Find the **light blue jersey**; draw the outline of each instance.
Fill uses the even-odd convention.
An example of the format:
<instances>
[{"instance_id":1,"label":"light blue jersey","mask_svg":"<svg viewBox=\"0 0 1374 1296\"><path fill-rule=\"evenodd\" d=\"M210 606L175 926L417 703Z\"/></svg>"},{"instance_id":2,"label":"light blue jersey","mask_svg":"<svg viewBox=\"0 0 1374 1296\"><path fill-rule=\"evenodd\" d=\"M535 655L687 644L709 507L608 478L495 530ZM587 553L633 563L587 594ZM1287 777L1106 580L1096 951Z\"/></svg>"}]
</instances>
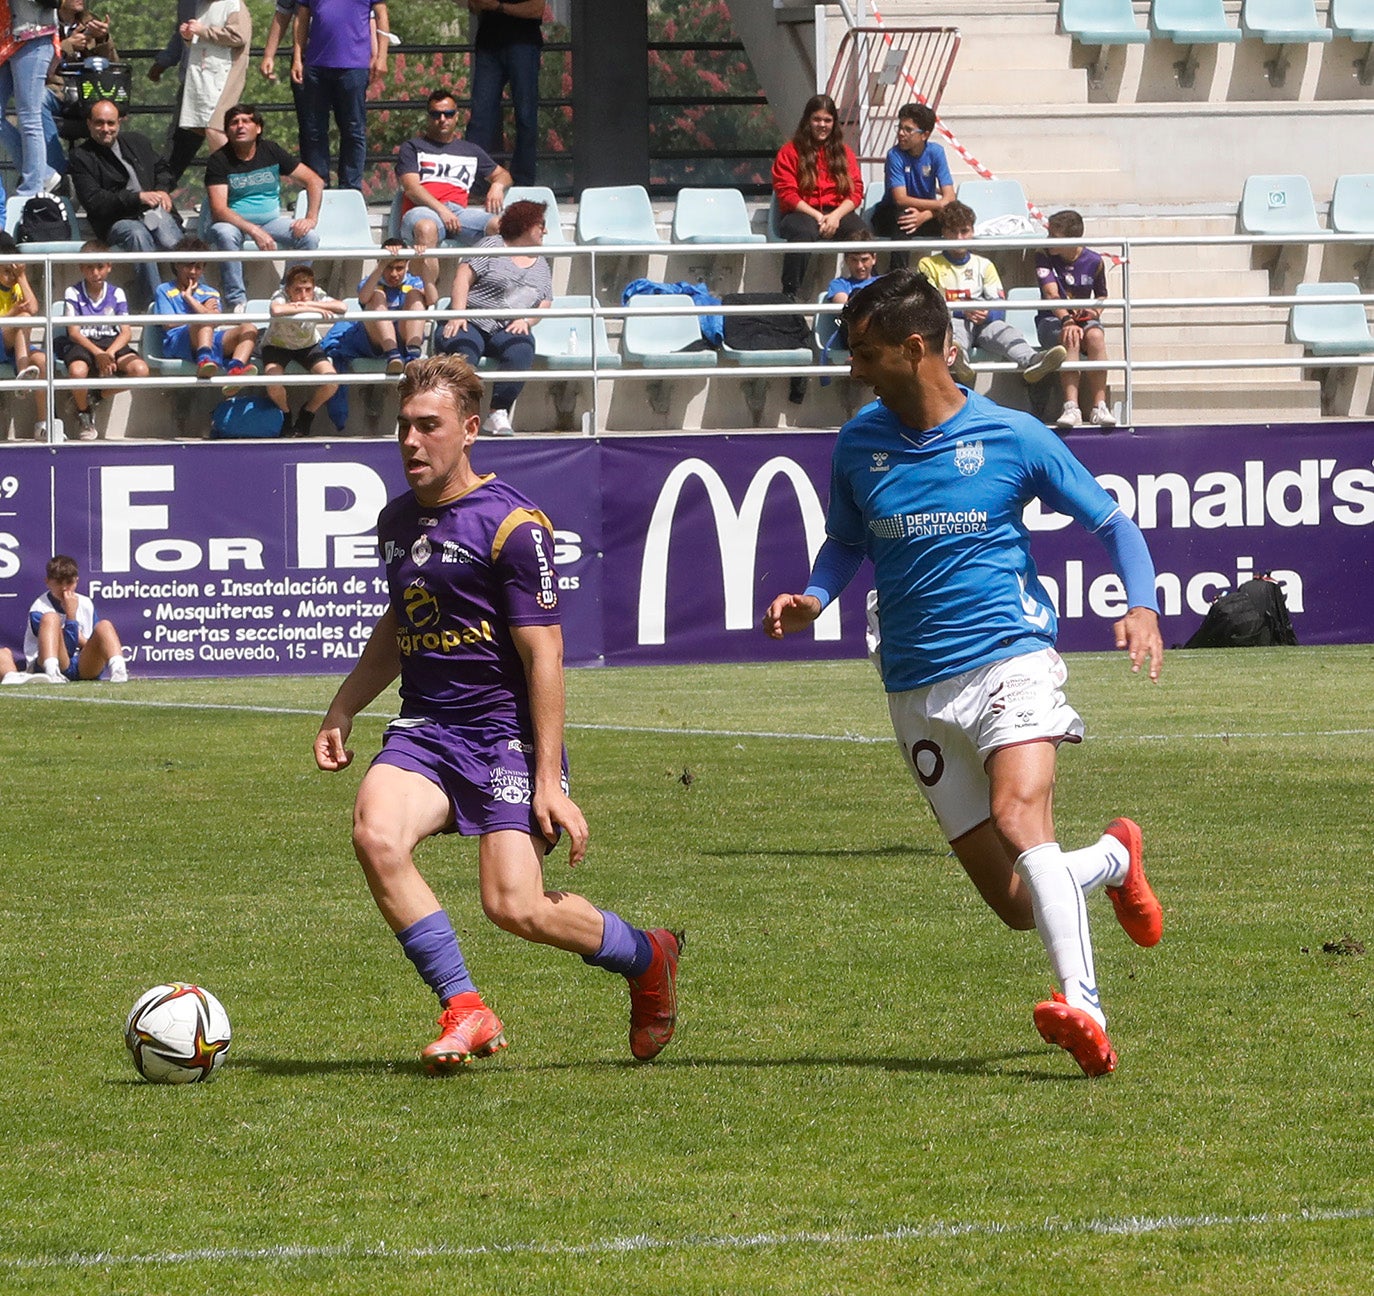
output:
<instances>
[{"instance_id":1,"label":"light blue jersey","mask_svg":"<svg viewBox=\"0 0 1374 1296\"><path fill-rule=\"evenodd\" d=\"M1096 533L1118 510L1117 504L1060 441L1035 419L971 393L958 414L927 433L911 430L878 401L867 406L840 430L833 456L827 534L842 545L863 549L875 566L882 634L881 671L888 693L919 688L994 661L1039 650L1054 643L1058 621L1037 574L1021 512L1033 496Z\"/></svg>"}]
</instances>

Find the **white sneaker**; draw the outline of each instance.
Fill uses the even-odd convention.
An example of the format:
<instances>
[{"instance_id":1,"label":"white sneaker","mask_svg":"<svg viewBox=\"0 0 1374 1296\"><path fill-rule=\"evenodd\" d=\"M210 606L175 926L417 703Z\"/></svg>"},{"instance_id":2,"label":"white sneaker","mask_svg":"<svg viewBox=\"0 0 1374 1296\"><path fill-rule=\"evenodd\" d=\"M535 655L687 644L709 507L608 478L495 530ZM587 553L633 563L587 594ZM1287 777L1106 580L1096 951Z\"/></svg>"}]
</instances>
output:
<instances>
[{"instance_id":1,"label":"white sneaker","mask_svg":"<svg viewBox=\"0 0 1374 1296\"><path fill-rule=\"evenodd\" d=\"M92 413L88 411L78 411L78 440L87 442L96 440L98 436L98 430Z\"/></svg>"},{"instance_id":2,"label":"white sneaker","mask_svg":"<svg viewBox=\"0 0 1374 1296\"><path fill-rule=\"evenodd\" d=\"M1056 421L1056 427L1063 429L1073 429L1081 426L1083 421L1080 407L1075 403L1066 403L1060 415Z\"/></svg>"},{"instance_id":3,"label":"white sneaker","mask_svg":"<svg viewBox=\"0 0 1374 1296\"><path fill-rule=\"evenodd\" d=\"M110 682L117 684L127 683L129 678L126 661L121 655L112 659L110 663Z\"/></svg>"},{"instance_id":4,"label":"white sneaker","mask_svg":"<svg viewBox=\"0 0 1374 1296\"><path fill-rule=\"evenodd\" d=\"M1049 374L1058 370L1067 357L1067 351L1063 346L1057 345L1036 353L1021 372L1026 383L1035 384Z\"/></svg>"},{"instance_id":5,"label":"white sneaker","mask_svg":"<svg viewBox=\"0 0 1374 1296\"><path fill-rule=\"evenodd\" d=\"M40 370L38 364L29 364L17 371L16 378L21 381L35 378L39 376Z\"/></svg>"},{"instance_id":6,"label":"white sneaker","mask_svg":"<svg viewBox=\"0 0 1374 1296\"><path fill-rule=\"evenodd\" d=\"M508 411L501 409L495 409L490 411L482 426L482 430L488 435L496 437L509 437L515 435Z\"/></svg>"},{"instance_id":7,"label":"white sneaker","mask_svg":"<svg viewBox=\"0 0 1374 1296\"><path fill-rule=\"evenodd\" d=\"M23 685L33 680L44 677L25 671L18 670L4 674L0 679L0 685L7 686Z\"/></svg>"},{"instance_id":8,"label":"white sneaker","mask_svg":"<svg viewBox=\"0 0 1374 1296\"><path fill-rule=\"evenodd\" d=\"M1105 428L1116 427L1118 422L1115 416L1105 403L1099 402L1090 413L1090 421L1092 425Z\"/></svg>"},{"instance_id":9,"label":"white sneaker","mask_svg":"<svg viewBox=\"0 0 1374 1296\"><path fill-rule=\"evenodd\" d=\"M40 420L35 422L33 432L33 440L46 443L49 439L49 431L47 421Z\"/></svg>"}]
</instances>

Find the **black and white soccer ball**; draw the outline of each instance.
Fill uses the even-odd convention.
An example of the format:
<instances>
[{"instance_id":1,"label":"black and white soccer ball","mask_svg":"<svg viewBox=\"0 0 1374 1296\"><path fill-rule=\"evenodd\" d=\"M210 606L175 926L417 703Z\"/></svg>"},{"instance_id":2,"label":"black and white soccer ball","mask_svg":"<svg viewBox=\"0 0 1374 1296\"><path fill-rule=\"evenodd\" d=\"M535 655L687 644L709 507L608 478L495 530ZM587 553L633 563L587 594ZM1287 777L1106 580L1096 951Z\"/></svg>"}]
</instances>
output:
<instances>
[{"instance_id":1,"label":"black and white soccer ball","mask_svg":"<svg viewBox=\"0 0 1374 1296\"><path fill-rule=\"evenodd\" d=\"M224 1063L230 1046L231 1026L225 1009L215 995L193 984L168 983L155 986L140 996L125 1021L125 1041L139 1074L151 1083L178 1084L209 1080Z\"/></svg>"}]
</instances>

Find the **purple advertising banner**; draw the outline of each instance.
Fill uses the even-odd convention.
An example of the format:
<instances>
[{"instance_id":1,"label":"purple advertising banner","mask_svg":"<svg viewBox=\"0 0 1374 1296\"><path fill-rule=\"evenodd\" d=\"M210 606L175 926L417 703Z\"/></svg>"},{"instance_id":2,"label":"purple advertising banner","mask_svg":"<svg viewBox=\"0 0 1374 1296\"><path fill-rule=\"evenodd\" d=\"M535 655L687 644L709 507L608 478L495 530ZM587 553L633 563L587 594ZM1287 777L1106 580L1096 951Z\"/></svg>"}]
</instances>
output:
<instances>
[{"instance_id":1,"label":"purple advertising banner","mask_svg":"<svg viewBox=\"0 0 1374 1296\"><path fill-rule=\"evenodd\" d=\"M82 570L82 587L118 628L137 674L145 676L343 672L355 661L386 599L373 533L377 511L405 486L393 442L360 442L15 447L0 449L0 644L19 649L28 606L43 590L43 565L53 551L72 553ZM802 588L823 532L833 432L759 433L480 442L473 460L529 495L554 521L568 662L586 665L859 656L863 649L863 600L872 576L866 567L810 633L772 644L755 627L773 594ZM1335 423L1305 426L1174 428L1070 437L1069 445L1143 529L1156 561L1166 644L1181 643L1196 629L1215 594L1259 571L1281 578L1301 643L1374 642L1374 424ZM1123 595L1100 544L1075 525L1032 504L1026 515L1039 570L1060 614L1060 645L1067 650L1107 649Z\"/></svg>"}]
</instances>

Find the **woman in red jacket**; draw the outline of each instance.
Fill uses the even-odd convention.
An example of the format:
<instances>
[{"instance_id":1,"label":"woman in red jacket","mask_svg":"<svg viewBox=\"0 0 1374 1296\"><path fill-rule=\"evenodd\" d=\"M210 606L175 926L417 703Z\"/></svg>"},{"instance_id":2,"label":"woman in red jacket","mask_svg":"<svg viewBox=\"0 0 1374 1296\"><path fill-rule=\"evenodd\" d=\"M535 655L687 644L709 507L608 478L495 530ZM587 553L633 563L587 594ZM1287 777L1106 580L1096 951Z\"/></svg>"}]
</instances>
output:
<instances>
[{"instance_id":1,"label":"woman in red jacket","mask_svg":"<svg viewBox=\"0 0 1374 1296\"><path fill-rule=\"evenodd\" d=\"M807 101L793 138L778 152L771 171L778 210L778 231L786 242L809 242L833 239L846 241L867 227L859 212L862 205L863 185L858 159L844 143L834 100L820 93ZM802 252L783 256L782 291L795 299L800 292L810 257Z\"/></svg>"}]
</instances>

